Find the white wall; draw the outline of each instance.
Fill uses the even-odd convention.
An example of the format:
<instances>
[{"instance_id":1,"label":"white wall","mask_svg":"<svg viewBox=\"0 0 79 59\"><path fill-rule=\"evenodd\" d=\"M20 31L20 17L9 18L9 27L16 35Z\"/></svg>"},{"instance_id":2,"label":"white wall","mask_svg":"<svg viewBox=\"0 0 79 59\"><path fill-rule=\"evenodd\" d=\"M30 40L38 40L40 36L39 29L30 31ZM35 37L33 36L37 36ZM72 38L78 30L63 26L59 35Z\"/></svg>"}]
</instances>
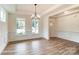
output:
<instances>
[{"instance_id":1,"label":"white wall","mask_svg":"<svg viewBox=\"0 0 79 59\"><path fill-rule=\"evenodd\" d=\"M0 54L1 54L5 47L6 47L8 39L8 33L7 26L7 22L4 22L0 21Z\"/></svg>"},{"instance_id":2,"label":"white wall","mask_svg":"<svg viewBox=\"0 0 79 59\"><path fill-rule=\"evenodd\" d=\"M44 16L42 19L43 25L42 25L43 27L42 30L43 28L42 32L43 30L42 35L45 39L49 40L49 17L48 16Z\"/></svg>"},{"instance_id":3,"label":"white wall","mask_svg":"<svg viewBox=\"0 0 79 59\"><path fill-rule=\"evenodd\" d=\"M4 50L8 43L8 12L15 12L15 6L13 5L1 4L0 3L0 7L1 7L6 11L7 15L6 14L7 17L6 22L4 22L0 21L0 54L1 54L3 50Z\"/></svg>"},{"instance_id":4,"label":"white wall","mask_svg":"<svg viewBox=\"0 0 79 59\"><path fill-rule=\"evenodd\" d=\"M55 37L55 18L51 19L53 18L49 18L49 37Z\"/></svg>"},{"instance_id":5,"label":"white wall","mask_svg":"<svg viewBox=\"0 0 79 59\"><path fill-rule=\"evenodd\" d=\"M9 43L11 41L24 40L26 39L27 41L27 39L38 38L42 37L41 32L42 34L42 23L40 18L40 20L39 33L40 34L32 34L31 30L32 32L31 28L32 30L32 25L31 16L27 15L21 15L9 14L8 29L9 34L8 38L9 36ZM26 18L26 34L21 36L20 34L20 36L16 35L16 17L22 17Z\"/></svg>"},{"instance_id":6,"label":"white wall","mask_svg":"<svg viewBox=\"0 0 79 59\"><path fill-rule=\"evenodd\" d=\"M55 28L56 32L56 37L64 38L65 39L77 42L79 42L79 13L74 13L76 14L66 15L68 16L58 17L56 20L56 24L55 26L56 30Z\"/></svg>"}]
</instances>

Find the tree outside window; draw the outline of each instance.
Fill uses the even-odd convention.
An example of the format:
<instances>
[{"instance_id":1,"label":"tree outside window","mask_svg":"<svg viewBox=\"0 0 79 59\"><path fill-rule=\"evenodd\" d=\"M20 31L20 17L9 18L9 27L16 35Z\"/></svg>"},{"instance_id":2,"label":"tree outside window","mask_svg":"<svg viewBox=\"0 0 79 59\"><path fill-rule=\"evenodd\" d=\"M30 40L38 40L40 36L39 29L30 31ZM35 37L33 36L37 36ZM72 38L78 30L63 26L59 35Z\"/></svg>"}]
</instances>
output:
<instances>
[{"instance_id":1,"label":"tree outside window","mask_svg":"<svg viewBox=\"0 0 79 59\"><path fill-rule=\"evenodd\" d=\"M25 34L25 19L23 18L17 18L16 21L16 33L21 35Z\"/></svg>"},{"instance_id":2,"label":"tree outside window","mask_svg":"<svg viewBox=\"0 0 79 59\"><path fill-rule=\"evenodd\" d=\"M39 32L39 20L37 19L38 20L33 19L32 22L32 33L34 33L38 34Z\"/></svg>"}]
</instances>

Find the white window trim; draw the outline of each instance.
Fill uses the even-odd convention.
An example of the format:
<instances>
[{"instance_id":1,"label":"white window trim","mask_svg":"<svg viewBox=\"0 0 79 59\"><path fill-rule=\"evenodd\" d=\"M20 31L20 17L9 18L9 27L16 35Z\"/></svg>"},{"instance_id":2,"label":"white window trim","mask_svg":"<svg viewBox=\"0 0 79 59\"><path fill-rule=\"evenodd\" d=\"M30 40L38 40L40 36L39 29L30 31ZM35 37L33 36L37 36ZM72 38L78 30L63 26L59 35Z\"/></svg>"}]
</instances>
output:
<instances>
[{"instance_id":1,"label":"white window trim","mask_svg":"<svg viewBox=\"0 0 79 59\"><path fill-rule=\"evenodd\" d=\"M16 35L18 36L22 36L26 35L26 21L25 23L25 33L23 34L18 34L17 31L17 25L16 28ZM16 22L17 20L17 18L21 18L24 19L25 22L25 18L21 17L16 17Z\"/></svg>"},{"instance_id":2,"label":"white window trim","mask_svg":"<svg viewBox=\"0 0 79 59\"><path fill-rule=\"evenodd\" d=\"M1 7L0 8L0 21L2 22L6 22L7 18L7 14L5 9ZM3 14L3 16L2 14L3 18L1 18L1 17L1 10ZM5 19L4 17L5 16Z\"/></svg>"},{"instance_id":3,"label":"white window trim","mask_svg":"<svg viewBox=\"0 0 79 59\"><path fill-rule=\"evenodd\" d=\"M37 19L39 22L38 29L38 33L31 32L33 33L31 34L36 34L36 35L40 33L40 23L39 19Z\"/></svg>"}]
</instances>

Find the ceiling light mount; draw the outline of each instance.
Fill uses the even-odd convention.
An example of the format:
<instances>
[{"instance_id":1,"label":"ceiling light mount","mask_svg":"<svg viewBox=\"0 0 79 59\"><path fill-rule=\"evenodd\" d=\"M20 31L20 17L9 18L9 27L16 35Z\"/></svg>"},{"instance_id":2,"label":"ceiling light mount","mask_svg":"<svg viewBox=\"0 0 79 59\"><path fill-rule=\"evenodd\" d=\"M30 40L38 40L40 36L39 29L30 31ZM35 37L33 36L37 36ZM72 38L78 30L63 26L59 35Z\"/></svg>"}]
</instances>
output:
<instances>
[{"instance_id":1,"label":"ceiling light mount","mask_svg":"<svg viewBox=\"0 0 79 59\"><path fill-rule=\"evenodd\" d=\"M40 18L41 17L37 14L37 10L36 7L37 9L37 4L34 4L35 10L34 14L32 16L33 20L34 18L35 20Z\"/></svg>"}]
</instances>

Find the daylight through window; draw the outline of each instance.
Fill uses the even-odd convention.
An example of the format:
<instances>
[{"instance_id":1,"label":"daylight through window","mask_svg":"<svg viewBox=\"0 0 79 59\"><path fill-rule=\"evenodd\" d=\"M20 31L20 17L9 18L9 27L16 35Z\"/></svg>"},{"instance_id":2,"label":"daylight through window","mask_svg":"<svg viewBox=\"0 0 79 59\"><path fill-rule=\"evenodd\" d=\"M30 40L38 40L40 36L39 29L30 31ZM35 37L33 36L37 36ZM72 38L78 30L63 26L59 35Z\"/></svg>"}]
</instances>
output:
<instances>
[{"instance_id":1,"label":"daylight through window","mask_svg":"<svg viewBox=\"0 0 79 59\"><path fill-rule=\"evenodd\" d=\"M32 33L34 33L38 34L39 32L39 20L37 19L38 20L32 19Z\"/></svg>"},{"instance_id":2,"label":"daylight through window","mask_svg":"<svg viewBox=\"0 0 79 59\"><path fill-rule=\"evenodd\" d=\"M6 11L2 8L0 6L0 21L5 22L6 22Z\"/></svg>"},{"instance_id":3,"label":"daylight through window","mask_svg":"<svg viewBox=\"0 0 79 59\"><path fill-rule=\"evenodd\" d=\"M25 19L23 18L16 18L16 34L21 34L21 35L25 34Z\"/></svg>"}]
</instances>

